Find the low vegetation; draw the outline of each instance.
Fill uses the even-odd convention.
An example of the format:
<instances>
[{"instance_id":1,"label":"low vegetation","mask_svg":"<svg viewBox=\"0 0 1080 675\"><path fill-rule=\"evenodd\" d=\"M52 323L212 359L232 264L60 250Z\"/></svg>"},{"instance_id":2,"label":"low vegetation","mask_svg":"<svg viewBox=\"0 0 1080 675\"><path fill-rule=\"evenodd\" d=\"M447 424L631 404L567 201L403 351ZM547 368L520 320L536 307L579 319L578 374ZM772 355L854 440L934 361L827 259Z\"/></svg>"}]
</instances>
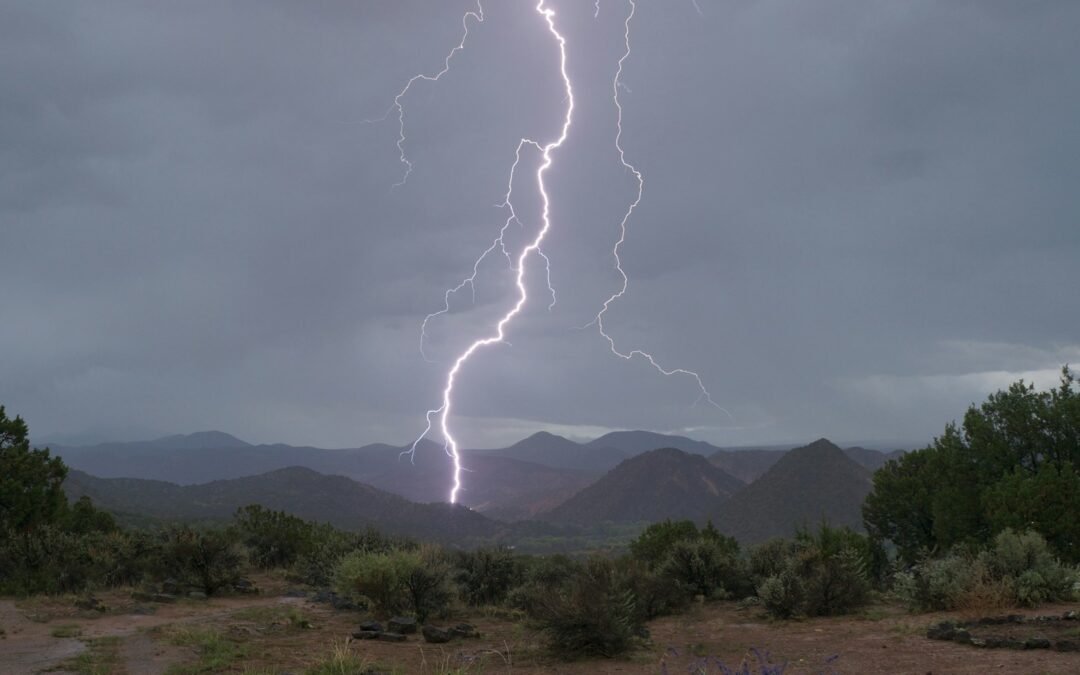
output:
<instances>
[{"instance_id":1,"label":"low vegetation","mask_svg":"<svg viewBox=\"0 0 1080 675\"><path fill-rule=\"evenodd\" d=\"M443 620L469 611L494 612L526 622L546 635L549 654L562 659L612 657L627 653L648 638L647 621L702 603L733 599L760 608L775 620L857 613L875 599L897 599L914 612L949 610L986 611L1074 599L1079 585L1080 532L1073 517L1080 506L1080 401L1071 371L1064 370L1061 388L1041 394L1020 383L967 412L962 432L953 425L931 446L889 463L877 473L865 509L868 534L823 523L745 550L710 524L668 520L648 526L622 550L599 552L587 557L527 556L495 545L463 552L369 532L350 533L256 505L241 508L227 527L174 526L151 530L123 529L85 498L69 505L60 487L67 468L46 450L30 449L22 419L8 419L0 406L0 458L8 469L0 480L0 594L82 593L114 586L165 585L210 596L238 591L252 570L275 570L291 582L333 591L381 619L406 613L422 623ZM192 648L198 660L173 672L196 673L235 667L244 657L245 644L202 627L163 632L168 642ZM237 613L238 620L302 630L313 628L310 620L297 610L276 608ZM367 666L342 647L310 672L353 672ZM79 672L100 672L116 648L102 641L71 668ZM76 637L75 627L56 626L55 637Z\"/></svg>"}]
</instances>

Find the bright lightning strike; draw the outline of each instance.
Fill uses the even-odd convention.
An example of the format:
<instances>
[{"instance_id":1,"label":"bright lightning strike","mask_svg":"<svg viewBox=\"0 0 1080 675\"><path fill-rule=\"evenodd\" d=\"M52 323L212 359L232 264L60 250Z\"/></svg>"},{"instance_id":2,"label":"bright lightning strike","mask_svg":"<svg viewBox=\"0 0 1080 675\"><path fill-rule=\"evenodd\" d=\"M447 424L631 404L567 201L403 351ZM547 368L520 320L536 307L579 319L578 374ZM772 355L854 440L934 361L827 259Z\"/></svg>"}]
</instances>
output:
<instances>
[{"instance_id":1,"label":"bright lightning strike","mask_svg":"<svg viewBox=\"0 0 1080 675\"><path fill-rule=\"evenodd\" d=\"M591 323L596 325L600 334L608 341L611 352L622 359L630 360L638 356L648 361L656 370L665 375L683 375L693 378L701 392L698 401L704 401L731 417L730 413L714 401L698 373L681 368L669 369L664 367L650 354L640 349L635 349L623 352L619 350L613 337L604 328L604 316L612 303L624 296L628 292L629 280L623 268L619 250L627 237L627 224L633 213L640 203L644 192L644 179L642 174L634 165L627 161L622 142L622 132L623 110L619 95L622 85L621 80L624 64L631 54L630 25L636 11L636 0L629 0L630 9L624 23L624 41L625 49L618 62L612 86L612 97L617 112L615 144L622 166L635 177L637 188L635 196L625 212L620 222L620 235L612 251L616 268L622 280L621 288L606 300L598 313Z\"/></svg>"},{"instance_id":2,"label":"bright lightning strike","mask_svg":"<svg viewBox=\"0 0 1080 675\"><path fill-rule=\"evenodd\" d=\"M471 357L486 346L504 342L507 328L529 301L525 281L527 259L534 253L544 261L547 285L551 298L548 310L555 306L556 298L551 282L551 262L540 246L551 228L549 196L546 189L545 175L553 163L553 152L566 141L572 122L575 103L572 84L567 72L566 40L556 27L554 10L546 7L546 0L538 0L535 9L545 22L559 49L560 74L565 88L566 110L559 137L545 144L523 137L517 145L504 199L498 206L508 213L496 237L474 262L471 274L455 286L445 290L443 308L424 317L420 333L420 350L424 359L428 360L425 350L428 323L433 319L450 312L451 298L468 287L475 302L475 286L481 264L492 254L498 252L503 256L514 274L518 295L515 305L497 321L491 334L475 341L456 357L447 373L440 406L425 413L425 430L402 455L414 457L418 444L431 433L436 419L444 442L444 448L453 463L453 486L449 495L451 503L456 503L461 486L462 466L457 442L449 428L453 393L457 378ZM619 96L620 89L629 91L621 81L624 63L631 56L630 25L636 11L636 0L628 0L630 8L624 23L624 51L619 60L612 86L614 103L617 112L615 145L623 168L635 176L637 184L636 194L620 221L620 235L612 250L616 269L623 280L620 289L606 300L590 325L596 325L601 336L606 339L613 354L625 360L641 357L663 375L683 375L693 378L700 391L699 399L730 415L714 401L698 373L680 368L666 369L650 354L640 349L620 351L614 339L605 329L604 318L611 304L628 293L629 280L622 266L619 250L626 239L628 222L641 201L644 190L644 180L640 171L627 160L622 143L623 108ZM542 160L536 172L537 188L541 198L541 225L532 241L520 251L515 259L506 246L505 235L512 224L522 225L513 205L513 186L523 151L527 147L539 151ZM417 81L437 81L450 70L451 61L457 52L465 48L471 19L482 24L484 16L481 0L477 0L477 10L466 12L462 19L463 33L461 40L445 57L442 70L432 75L420 74L412 77L395 97L387 113L380 119L386 119L396 108L399 128L397 147L404 174L394 188L404 184L414 168L405 151L405 116L403 100ZM594 0L594 19L599 16L600 0ZM695 9L701 14L697 0L692 0Z\"/></svg>"},{"instance_id":3,"label":"bright lightning strike","mask_svg":"<svg viewBox=\"0 0 1080 675\"><path fill-rule=\"evenodd\" d=\"M556 139L543 145L524 138L519 143L511 173L510 185L504 205L510 209L510 214L496 240L478 259L472 276L446 293L446 309L425 318L425 326L430 317L449 311L449 296L466 285L473 287L480 262L498 247L506 254L503 236L510 223L516 220L511 201L513 174L519 162L521 147L528 145L539 148L543 160L536 172L537 186L542 199L541 225L534 239L521 250L513 267L516 274L515 282L518 292L518 301L496 324L493 334L475 341L456 358L448 373L440 407L426 411L426 429L406 452L414 454L420 441L432 431L433 419L437 416L446 451L453 461L453 486L450 493L450 503L456 503L461 484L460 476L462 469L457 443L451 432L449 422L455 381L465 363L480 349L504 341L506 328L522 310L528 301L525 279L527 258L534 252L545 261L548 272L548 285L550 290L550 262L540 247L551 226L550 217L550 201L544 178L553 161L552 152L561 146L567 138L572 121L574 106L573 88L567 72L566 41L556 28L555 11L545 6L545 0L539 0L535 9L544 19L559 48L560 60L560 73L565 87L567 106L560 134Z\"/></svg>"}]
</instances>

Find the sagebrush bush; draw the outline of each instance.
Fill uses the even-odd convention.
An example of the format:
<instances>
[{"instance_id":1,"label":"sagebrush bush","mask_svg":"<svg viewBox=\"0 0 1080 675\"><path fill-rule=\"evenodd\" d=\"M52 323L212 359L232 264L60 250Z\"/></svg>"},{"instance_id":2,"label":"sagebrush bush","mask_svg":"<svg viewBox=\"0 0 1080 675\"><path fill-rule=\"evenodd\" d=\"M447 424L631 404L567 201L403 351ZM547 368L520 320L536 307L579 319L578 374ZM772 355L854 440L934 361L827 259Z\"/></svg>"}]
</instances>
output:
<instances>
[{"instance_id":1,"label":"sagebrush bush","mask_svg":"<svg viewBox=\"0 0 1080 675\"><path fill-rule=\"evenodd\" d=\"M907 571L897 574L893 588L912 611L992 609L1011 606L1034 606L1044 603L1071 599L1074 595L1074 586L1080 578L1075 568L1063 564L1053 556L1043 538L1036 532L1017 533L1007 529L997 535L991 547L976 554L959 550L937 559L924 559Z\"/></svg>"},{"instance_id":2,"label":"sagebrush bush","mask_svg":"<svg viewBox=\"0 0 1080 675\"><path fill-rule=\"evenodd\" d=\"M521 558L521 581L519 585L511 589L507 597L507 603L510 607L532 614L540 598L564 585L573 575L580 571L582 564L561 554L551 556L525 557Z\"/></svg>"},{"instance_id":3,"label":"sagebrush bush","mask_svg":"<svg viewBox=\"0 0 1080 675\"><path fill-rule=\"evenodd\" d=\"M161 552L161 569L164 576L171 576L187 584L201 588L208 595L213 595L237 583L243 578L247 565L245 552L231 533L223 530L198 530L188 527L181 527L166 532Z\"/></svg>"},{"instance_id":4,"label":"sagebrush bush","mask_svg":"<svg viewBox=\"0 0 1080 675\"><path fill-rule=\"evenodd\" d=\"M568 659L596 656L611 657L624 653L632 648L635 637L642 628L633 592L620 584L618 567L613 561L602 558L590 558L563 585L536 599L531 615L547 635L549 648L557 656Z\"/></svg>"},{"instance_id":5,"label":"sagebrush bush","mask_svg":"<svg viewBox=\"0 0 1080 675\"><path fill-rule=\"evenodd\" d=\"M440 548L432 545L424 545L416 549L395 549L385 552L356 551L345 556L338 563L334 576L334 588L342 595L367 602L374 614L385 617L411 609L421 623L431 614L446 612L450 598L449 578L450 568Z\"/></svg>"},{"instance_id":6,"label":"sagebrush bush","mask_svg":"<svg viewBox=\"0 0 1080 675\"><path fill-rule=\"evenodd\" d=\"M692 596L702 596L707 599L744 595L751 587L745 565L738 557L714 540L701 539L675 541L659 568L659 574L682 586Z\"/></svg>"},{"instance_id":7,"label":"sagebrush bush","mask_svg":"<svg viewBox=\"0 0 1080 675\"><path fill-rule=\"evenodd\" d=\"M462 600L468 605L475 606L498 604L504 602L511 589L522 581L522 570L511 549L500 548L482 548L471 551L458 551L454 560L454 579L458 587Z\"/></svg>"},{"instance_id":8,"label":"sagebrush bush","mask_svg":"<svg viewBox=\"0 0 1080 675\"><path fill-rule=\"evenodd\" d=\"M770 540L752 551L749 566L757 587L757 594L767 612L779 618L789 618L796 615L821 616L844 614L867 602L870 586L867 571L867 548L863 546L864 537L845 528L831 528L823 524L816 533L801 530L794 541Z\"/></svg>"}]
</instances>

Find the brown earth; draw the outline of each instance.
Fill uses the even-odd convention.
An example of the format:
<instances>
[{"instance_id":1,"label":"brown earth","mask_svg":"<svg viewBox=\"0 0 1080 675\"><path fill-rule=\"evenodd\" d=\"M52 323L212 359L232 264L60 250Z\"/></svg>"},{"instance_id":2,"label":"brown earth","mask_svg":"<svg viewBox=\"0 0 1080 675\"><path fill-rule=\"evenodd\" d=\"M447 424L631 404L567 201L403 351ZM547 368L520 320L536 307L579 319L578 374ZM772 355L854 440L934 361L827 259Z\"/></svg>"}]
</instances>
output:
<instances>
[{"instance_id":1,"label":"brown earth","mask_svg":"<svg viewBox=\"0 0 1080 675\"><path fill-rule=\"evenodd\" d=\"M360 656L363 662L395 675L418 673L662 673L681 673L708 656L710 673L719 673L715 658L734 668L745 658L756 665L755 649L770 655L774 664L789 662L785 675L808 673L911 674L1080 673L1080 653L990 650L926 639L925 628L944 619L971 618L945 614L911 615L892 605L878 605L857 616L782 622L769 621L758 608L719 603L696 607L684 614L650 623L651 639L627 658L564 663L547 655L541 634L508 618L485 612L459 616L446 623L467 620L481 630L482 638L429 646L416 634L399 644L348 639L364 615L278 595L282 587L266 580L257 580L266 595L159 604L153 616L131 614L135 606L122 591L98 595L111 609L104 613L75 610L70 597L21 602L0 599L0 673L33 673L61 663L83 648L83 640L106 636L120 637L118 673L162 673L172 664L192 664L199 658L194 648L169 645L169 633L193 627L210 630L236 643L244 656L218 672L297 673L329 657L335 648ZM51 637L58 626L75 627L82 633L76 638ZM1076 606L1045 606L1028 614L1053 614Z\"/></svg>"}]
</instances>

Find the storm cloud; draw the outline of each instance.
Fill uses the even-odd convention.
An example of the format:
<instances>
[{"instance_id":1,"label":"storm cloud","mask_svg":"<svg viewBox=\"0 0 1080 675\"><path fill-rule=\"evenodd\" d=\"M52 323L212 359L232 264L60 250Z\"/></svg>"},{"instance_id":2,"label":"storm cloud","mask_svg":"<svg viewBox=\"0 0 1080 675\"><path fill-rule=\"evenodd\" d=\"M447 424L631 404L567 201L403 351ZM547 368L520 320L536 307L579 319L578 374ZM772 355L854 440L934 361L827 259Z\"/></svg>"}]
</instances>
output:
<instances>
[{"instance_id":1,"label":"storm cloud","mask_svg":"<svg viewBox=\"0 0 1080 675\"><path fill-rule=\"evenodd\" d=\"M456 412L464 446L494 446L543 428L582 438L620 427L682 432L723 446L813 439L925 441L987 393L1021 377L1050 386L1063 362L1080 360L1080 323L1076 291L1080 241L1080 42L1080 5L1074 2L700 0L701 15L690 2L639 1L623 76L624 148L647 182L621 255L631 284L606 321L621 348L648 348L667 366L694 369L731 417L698 403L695 383L615 358L588 322L620 282L610 250L636 184L617 159L612 84L628 3L602 0L597 18L592 3L551 0L564 33L578 108L569 137L549 173L553 228L545 246L558 303L549 311L540 261L530 261L530 304L503 344L481 353L462 375ZM419 324L469 272L506 217L502 202L518 138L553 139L564 107L556 50L532 4L490 1L449 73L437 83L421 83L406 97L407 150L416 170L400 188L396 118L377 122L409 76L438 70L472 3L403 1L142 3L112 0L98 3L0 2L0 402L27 419L35 435L96 433L117 436L223 429L249 440L333 446L409 442L423 427L423 411L437 405L447 361L507 308L512 274L498 255L482 264L475 294L455 294L450 314L431 321L428 364L419 353ZM514 185L521 223L509 240L519 247L539 219L531 181Z\"/></svg>"}]
</instances>

